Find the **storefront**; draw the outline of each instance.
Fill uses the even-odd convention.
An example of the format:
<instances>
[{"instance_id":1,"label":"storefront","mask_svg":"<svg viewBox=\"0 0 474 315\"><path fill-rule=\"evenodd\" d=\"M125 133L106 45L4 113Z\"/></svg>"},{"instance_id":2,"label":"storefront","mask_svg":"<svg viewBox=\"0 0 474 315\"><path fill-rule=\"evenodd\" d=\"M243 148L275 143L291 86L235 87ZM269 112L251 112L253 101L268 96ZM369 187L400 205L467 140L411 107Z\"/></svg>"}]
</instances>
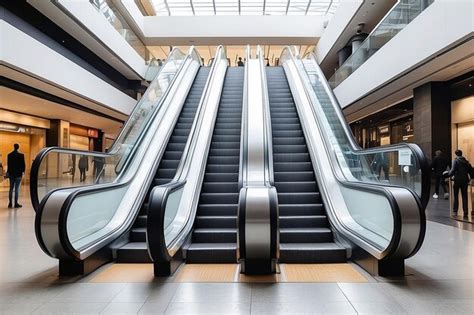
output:
<instances>
[{"instance_id":1,"label":"storefront","mask_svg":"<svg viewBox=\"0 0 474 315\"><path fill-rule=\"evenodd\" d=\"M24 186L29 184L31 166L33 161L42 148L49 146L56 146L88 151L93 150L103 151L102 140L103 135L101 131L96 129L77 125L61 120L51 120L0 109L0 163L4 173L8 170L7 159L8 154L13 151L13 146L16 142L20 147L20 152L24 154L26 167L25 176L22 182ZM8 181L1 175L0 182L0 189L6 189L9 185Z\"/></svg>"},{"instance_id":2,"label":"storefront","mask_svg":"<svg viewBox=\"0 0 474 315\"><path fill-rule=\"evenodd\" d=\"M29 183L29 177L31 164L34 159L41 149L45 147L46 143L46 133L50 126L49 120L36 117L3 110L0 110L0 115L2 119L0 122L0 163L5 173L7 169L7 157L9 153L13 151L13 146L16 142L20 146L20 150L25 156L26 169L25 174L24 183ZM4 187L8 186L8 181L2 180L0 187Z\"/></svg>"},{"instance_id":3,"label":"storefront","mask_svg":"<svg viewBox=\"0 0 474 315\"><path fill-rule=\"evenodd\" d=\"M470 161L470 163L474 165L474 95L457 100L451 102L451 122L452 152L456 149L462 150L464 157ZM468 192L468 206L470 212L474 211L474 183L472 180ZM474 215L471 215L470 220L474 223Z\"/></svg>"}]
</instances>

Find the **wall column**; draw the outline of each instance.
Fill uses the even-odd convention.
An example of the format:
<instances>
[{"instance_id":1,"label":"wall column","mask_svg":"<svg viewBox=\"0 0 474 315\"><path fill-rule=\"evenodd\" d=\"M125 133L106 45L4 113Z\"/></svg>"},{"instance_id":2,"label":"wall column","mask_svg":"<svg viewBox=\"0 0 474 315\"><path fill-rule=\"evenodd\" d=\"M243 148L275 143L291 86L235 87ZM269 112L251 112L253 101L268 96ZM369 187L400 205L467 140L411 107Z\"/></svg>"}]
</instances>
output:
<instances>
[{"instance_id":1,"label":"wall column","mask_svg":"<svg viewBox=\"0 0 474 315\"><path fill-rule=\"evenodd\" d=\"M451 156L451 116L449 90L443 82L430 82L414 89L413 109L414 131L414 140L424 151L428 158L432 159L435 151L440 150L444 152L447 156Z\"/></svg>"}]
</instances>

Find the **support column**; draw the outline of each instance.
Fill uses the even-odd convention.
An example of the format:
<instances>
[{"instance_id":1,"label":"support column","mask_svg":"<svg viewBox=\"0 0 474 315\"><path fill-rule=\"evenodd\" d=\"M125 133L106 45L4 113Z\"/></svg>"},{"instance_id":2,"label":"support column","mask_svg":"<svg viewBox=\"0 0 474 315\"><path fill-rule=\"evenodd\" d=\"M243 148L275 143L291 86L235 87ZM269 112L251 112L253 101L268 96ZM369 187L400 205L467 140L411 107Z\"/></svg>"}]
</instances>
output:
<instances>
[{"instance_id":1,"label":"support column","mask_svg":"<svg viewBox=\"0 0 474 315\"><path fill-rule=\"evenodd\" d=\"M414 134L414 140L423 150L429 158L433 158L434 153L437 149L443 151L447 156L451 156L451 116L449 90L443 82L430 82L414 89L413 112Z\"/></svg>"}]
</instances>

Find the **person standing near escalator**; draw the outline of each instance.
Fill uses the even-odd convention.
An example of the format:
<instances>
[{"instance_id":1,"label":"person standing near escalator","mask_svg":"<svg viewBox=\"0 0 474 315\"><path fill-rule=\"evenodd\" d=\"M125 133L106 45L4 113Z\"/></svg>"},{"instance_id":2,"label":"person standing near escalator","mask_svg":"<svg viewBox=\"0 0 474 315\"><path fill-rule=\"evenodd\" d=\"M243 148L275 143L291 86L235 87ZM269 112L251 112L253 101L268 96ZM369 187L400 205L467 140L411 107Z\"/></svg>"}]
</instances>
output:
<instances>
[{"instance_id":1,"label":"person standing near escalator","mask_svg":"<svg viewBox=\"0 0 474 315\"><path fill-rule=\"evenodd\" d=\"M441 185L443 189L444 195L444 199L449 199L449 194L447 186L443 178L443 173L448 169L449 163L448 159L441 150L435 151L435 156L432 162L431 167L435 175L435 193L433 196L434 199L438 199L439 193L439 186Z\"/></svg>"},{"instance_id":2,"label":"person standing near escalator","mask_svg":"<svg viewBox=\"0 0 474 315\"><path fill-rule=\"evenodd\" d=\"M473 170L471 165L468 160L463 157L461 150L456 150L455 153L456 156L452 163L452 169L448 172L444 172L447 176L452 177L454 182L453 187L454 196L453 197L453 215L457 215L458 207L459 192L461 192L462 205L464 214L464 218L468 216L468 196L467 192L470 179L473 179Z\"/></svg>"},{"instance_id":3,"label":"person standing near escalator","mask_svg":"<svg viewBox=\"0 0 474 315\"><path fill-rule=\"evenodd\" d=\"M25 164L24 154L19 152L19 144L14 143L14 151L8 154L7 159L7 168L8 166L7 175L10 183L9 194L9 200L8 209L13 207L12 201L13 197L13 193L15 193L14 204L14 208L20 208L23 206L18 202L22 177L24 174L26 165Z\"/></svg>"}]
</instances>

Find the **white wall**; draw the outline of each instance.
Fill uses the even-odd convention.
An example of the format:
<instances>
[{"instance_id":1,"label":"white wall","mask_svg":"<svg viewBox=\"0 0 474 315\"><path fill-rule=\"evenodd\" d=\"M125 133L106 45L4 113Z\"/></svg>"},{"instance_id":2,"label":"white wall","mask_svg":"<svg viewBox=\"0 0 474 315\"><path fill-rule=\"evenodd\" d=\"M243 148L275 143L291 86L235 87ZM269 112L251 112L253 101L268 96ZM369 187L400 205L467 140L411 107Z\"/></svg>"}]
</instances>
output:
<instances>
[{"instance_id":1,"label":"white wall","mask_svg":"<svg viewBox=\"0 0 474 315\"><path fill-rule=\"evenodd\" d=\"M144 32L148 42L156 45L168 43L173 44L187 44L191 41L210 44L234 44L238 45L245 44L290 44L294 43L307 44L314 44L323 32L323 17L311 16L206 16L180 17L176 16L166 17L144 17Z\"/></svg>"},{"instance_id":2,"label":"white wall","mask_svg":"<svg viewBox=\"0 0 474 315\"><path fill-rule=\"evenodd\" d=\"M342 0L335 14L329 23L315 48L315 53L318 60L320 62L325 58L338 39L359 9L363 3L363 0Z\"/></svg>"},{"instance_id":3,"label":"white wall","mask_svg":"<svg viewBox=\"0 0 474 315\"><path fill-rule=\"evenodd\" d=\"M338 86L333 90L343 108L351 104L360 98L433 56L462 40L472 36L474 20L472 0L434 0L436 1L378 51Z\"/></svg>"},{"instance_id":4,"label":"white wall","mask_svg":"<svg viewBox=\"0 0 474 315\"><path fill-rule=\"evenodd\" d=\"M110 115L122 118L130 113L137 101L60 54L11 25L2 20L0 26L2 37L2 46L0 50L0 58L6 67L2 67L2 75L21 82L20 77L36 82L41 85L24 83L42 90L48 89L51 85L51 90L47 92Z\"/></svg>"},{"instance_id":5,"label":"white wall","mask_svg":"<svg viewBox=\"0 0 474 315\"><path fill-rule=\"evenodd\" d=\"M117 31L107 20L102 14L97 11L89 1L81 0L62 0L56 5L52 1L36 0L26 0L32 5L46 16L56 23L60 27L69 33L84 45L120 72L129 79L134 80L138 80L144 77L147 67L144 60ZM83 25L78 24L65 13L70 14Z\"/></svg>"}]
</instances>

